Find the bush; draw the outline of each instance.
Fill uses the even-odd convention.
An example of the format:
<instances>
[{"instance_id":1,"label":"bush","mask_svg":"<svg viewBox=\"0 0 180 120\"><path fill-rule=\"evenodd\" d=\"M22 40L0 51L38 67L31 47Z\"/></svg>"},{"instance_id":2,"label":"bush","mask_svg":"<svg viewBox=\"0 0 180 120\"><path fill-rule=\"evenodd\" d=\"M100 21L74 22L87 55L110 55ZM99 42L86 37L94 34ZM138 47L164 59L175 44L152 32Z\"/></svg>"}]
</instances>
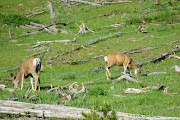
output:
<instances>
[{"instance_id":1,"label":"bush","mask_svg":"<svg viewBox=\"0 0 180 120\"><path fill-rule=\"evenodd\" d=\"M39 21L32 20L23 16L17 15L6 15L0 14L0 22L2 22L4 24L11 25L12 23L13 26L17 26L21 25L30 24L30 22L37 22Z\"/></svg>"}]
</instances>

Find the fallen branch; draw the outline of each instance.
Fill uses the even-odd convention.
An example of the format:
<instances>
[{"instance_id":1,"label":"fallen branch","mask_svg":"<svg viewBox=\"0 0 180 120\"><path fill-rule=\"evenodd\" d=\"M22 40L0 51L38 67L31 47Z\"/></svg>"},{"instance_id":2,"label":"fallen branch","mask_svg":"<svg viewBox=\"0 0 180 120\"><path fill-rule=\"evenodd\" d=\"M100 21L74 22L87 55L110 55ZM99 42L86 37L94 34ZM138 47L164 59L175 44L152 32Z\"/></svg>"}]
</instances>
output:
<instances>
[{"instance_id":1,"label":"fallen branch","mask_svg":"<svg viewBox=\"0 0 180 120\"><path fill-rule=\"evenodd\" d=\"M49 47L48 49L38 53L32 54L34 55L27 56L24 58L29 58L33 56L39 55L40 54L44 54L45 52L49 52Z\"/></svg>"},{"instance_id":2,"label":"fallen branch","mask_svg":"<svg viewBox=\"0 0 180 120\"><path fill-rule=\"evenodd\" d=\"M101 5L94 3L86 1L76 0L68 0L71 2L76 2L80 3L87 4L94 6L101 6Z\"/></svg>"},{"instance_id":3,"label":"fallen branch","mask_svg":"<svg viewBox=\"0 0 180 120\"><path fill-rule=\"evenodd\" d=\"M17 69L19 69L19 66L17 66L17 67L6 70L0 72L1 73L11 71Z\"/></svg>"},{"instance_id":4,"label":"fallen branch","mask_svg":"<svg viewBox=\"0 0 180 120\"><path fill-rule=\"evenodd\" d=\"M122 90L120 91L121 95L123 93L144 93L148 91L139 89L132 88L128 88L124 90Z\"/></svg>"},{"instance_id":5,"label":"fallen branch","mask_svg":"<svg viewBox=\"0 0 180 120\"><path fill-rule=\"evenodd\" d=\"M30 49L35 48L45 44L56 43L66 43L75 42L76 40L76 38L73 39L75 40L61 40L47 41L40 41L42 42L37 41L36 45L32 46L27 49Z\"/></svg>"},{"instance_id":6,"label":"fallen branch","mask_svg":"<svg viewBox=\"0 0 180 120\"><path fill-rule=\"evenodd\" d=\"M175 55L169 55L169 58L173 57L179 59L180 59L180 57Z\"/></svg>"},{"instance_id":7,"label":"fallen branch","mask_svg":"<svg viewBox=\"0 0 180 120\"><path fill-rule=\"evenodd\" d=\"M140 82L135 79L129 76L131 75L127 74L124 74L126 75L123 75L119 77L115 80L112 81L112 83L119 82L121 80L127 80L133 82L138 83Z\"/></svg>"},{"instance_id":8,"label":"fallen branch","mask_svg":"<svg viewBox=\"0 0 180 120\"><path fill-rule=\"evenodd\" d=\"M27 15L26 16L27 18L35 15L39 15L45 12L46 11L42 11L40 12Z\"/></svg>"},{"instance_id":9,"label":"fallen branch","mask_svg":"<svg viewBox=\"0 0 180 120\"><path fill-rule=\"evenodd\" d=\"M106 5L114 4L119 4L124 3L131 2L133 1L119 1L117 2L98 2L96 3L101 5L108 4Z\"/></svg>"},{"instance_id":10,"label":"fallen branch","mask_svg":"<svg viewBox=\"0 0 180 120\"><path fill-rule=\"evenodd\" d=\"M89 31L93 33L95 33L95 32L87 28L89 27L85 26L85 24L83 22L82 25L79 26L76 22L76 24L80 29L78 33L79 34L83 34L88 32Z\"/></svg>"},{"instance_id":11,"label":"fallen branch","mask_svg":"<svg viewBox=\"0 0 180 120\"><path fill-rule=\"evenodd\" d=\"M159 75L166 74L166 72L152 72L154 73L143 74L143 76L148 76L155 75Z\"/></svg>"},{"instance_id":12,"label":"fallen branch","mask_svg":"<svg viewBox=\"0 0 180 120\"><path fill-rule=\"evenodd\" d=\"M9 101L15 101L19 99L15 97L15 93L13 93L13 95L9 98L5 96L2 96L5 98Z\"/></svg>"}]
</instances>

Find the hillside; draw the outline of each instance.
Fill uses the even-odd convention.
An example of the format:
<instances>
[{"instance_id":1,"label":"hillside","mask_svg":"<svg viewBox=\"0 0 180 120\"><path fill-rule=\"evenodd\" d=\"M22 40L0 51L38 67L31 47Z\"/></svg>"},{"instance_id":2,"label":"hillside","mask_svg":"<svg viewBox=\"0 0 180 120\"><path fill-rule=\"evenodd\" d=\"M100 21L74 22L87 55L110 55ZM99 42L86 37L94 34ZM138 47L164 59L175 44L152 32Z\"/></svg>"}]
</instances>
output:
<instances>
[{"instance_id":1,"label":"hillside","mask_svg":"<svg viewBox=\"0 0 180 120\"><path fill-rule=\"evenodd\" d=\"M24 96L28 88L31 87L30 78L25 79L24 90L17 90L13 92L5 91L0 89L0 100L7 100L6 97L10 98L14 93L18 100L16 101L40 104L61 104L64 98L57 96L56 91L47 94L43 94L52 87L64 86L71 83L77 82L79 90L82 88L82 82L86 86L86 98L82 99L85 93L81 93L63 105L74 107L86 108L99 110L104 105L104 101L107 101L115 111L152 116L159 116L180 117L180 94L177 93L180 91L180 76L173 66L180 65L180 60L171 55L180 56L180 23L180 2L177 0L167 0L161 1L158 5L155 0L143 0L119 1L115 0L109 1L98 1L90 0L85 2L72 0L66 1L53 0L52 3L46 1L28 0L23 1L19 0L14 1L10 0L6 0L0 2L0 78L5 78L10 77L10 73L16 73L21 63L31 55L39 56L44 53L42 61L43 68L40 76L41 82L41 91L31 92L29 96L36 95L40 95L34 100L24 99L20 96ZM136 64L143 64L141 73L135 75L133 69L131 69L132 76L139 82L137 83L126 80L121 80L115 83L108 82L106 75L104 56L112 53L121 53L128 54ZM164 87L160 90L150 89L145 93L129 94L119 92L128 88L140 89L143 87L151 87L161 85ZM123 71L123 67L113 66L110 70L112 77L120 75ZM8 81L4 83L8 88L13 88L13 85ZM149 75L147 74L155 72L163 72L165 74ZM168 89L168 93L163 91ZM64 90L68 93L67 89Z\"/></svg>"}]
</instances>

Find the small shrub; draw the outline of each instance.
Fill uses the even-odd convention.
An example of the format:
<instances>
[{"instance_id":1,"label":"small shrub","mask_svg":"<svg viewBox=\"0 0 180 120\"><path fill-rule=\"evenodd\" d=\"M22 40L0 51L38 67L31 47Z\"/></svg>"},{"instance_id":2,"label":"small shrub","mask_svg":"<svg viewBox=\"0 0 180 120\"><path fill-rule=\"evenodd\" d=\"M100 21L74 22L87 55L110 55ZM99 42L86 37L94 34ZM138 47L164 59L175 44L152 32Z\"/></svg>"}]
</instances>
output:
<instances>
[{"instance_id":1,"label":"small shrub","mask_svg":"<svg viewBox=\"0 0 180 120\"><path fill-rule=\"evenodd\" d=\"M87 94L95 96L102 95L107 95L107 91L99 87L96 87L98 88L88 90L87 93Z\"/></svg>"},{"instance_id":2,"label":"small shrub","mask_svg":"<svg viewBox=\"0 0 180 120\"><path fill-rule=\"evenodd\" d=\"M13 26L17 26L21 25L30 24L30 22L37 22L39 21L32 20L23 16L17 15L6 15L0 14L0 22L2 22L4 24L8 24L9 25L13 24Z\"/></svg>"}]
</instances>

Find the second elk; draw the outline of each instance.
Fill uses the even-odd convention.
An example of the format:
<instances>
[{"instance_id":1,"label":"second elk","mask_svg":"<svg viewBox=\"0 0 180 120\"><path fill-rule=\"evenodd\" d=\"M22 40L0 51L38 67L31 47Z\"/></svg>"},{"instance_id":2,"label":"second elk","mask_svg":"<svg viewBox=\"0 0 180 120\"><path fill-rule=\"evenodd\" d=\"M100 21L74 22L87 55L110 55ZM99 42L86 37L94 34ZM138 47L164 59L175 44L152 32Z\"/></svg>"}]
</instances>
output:
<instances>
[{"instance_id":1,"label":"second elk","mask_svg":"<svg viewBox=\"0 0 180 120\"><path fill-rule=\"evenodd\" d=\"M12 80L12 84L14 85L14 89L17 89L20 82L21 81L22 81L21 86L21 90L23 89L24 79L24 78L28 78L30 76L31 78L31 82L32 88L35 92L37 89L37 81L39 84L39 92L40 90L40 77L41 63L41 59L35 56L33 56L28 59L22 62L21 67L20 65L19 71L15 76L11 75L13 79ZM33 86L33 76L35 79L35 89ZM36 73L37 71L38 75Z\"/></svg>"},{"instance_id":2,"label":"second elk","mask_svg":"<svg viewBox=\"0 0 180 120\"><path fill-rule=\"evenodd\" d=\"M126 72L127 68L129 72L131 75L130 71L130 67L131 68L135 69L135 74L139 73L140 71L140 67L136 65L132 59L131 59L129 55L121 54L110 54L104 57L106 63L108 64L105 66L107 79L109 80L111 76L111 73L109 72L109 68L114 65L121 66L125 67L124 68L124 72L122 73L126 74Z\"/></svg>"}]
</instances>

